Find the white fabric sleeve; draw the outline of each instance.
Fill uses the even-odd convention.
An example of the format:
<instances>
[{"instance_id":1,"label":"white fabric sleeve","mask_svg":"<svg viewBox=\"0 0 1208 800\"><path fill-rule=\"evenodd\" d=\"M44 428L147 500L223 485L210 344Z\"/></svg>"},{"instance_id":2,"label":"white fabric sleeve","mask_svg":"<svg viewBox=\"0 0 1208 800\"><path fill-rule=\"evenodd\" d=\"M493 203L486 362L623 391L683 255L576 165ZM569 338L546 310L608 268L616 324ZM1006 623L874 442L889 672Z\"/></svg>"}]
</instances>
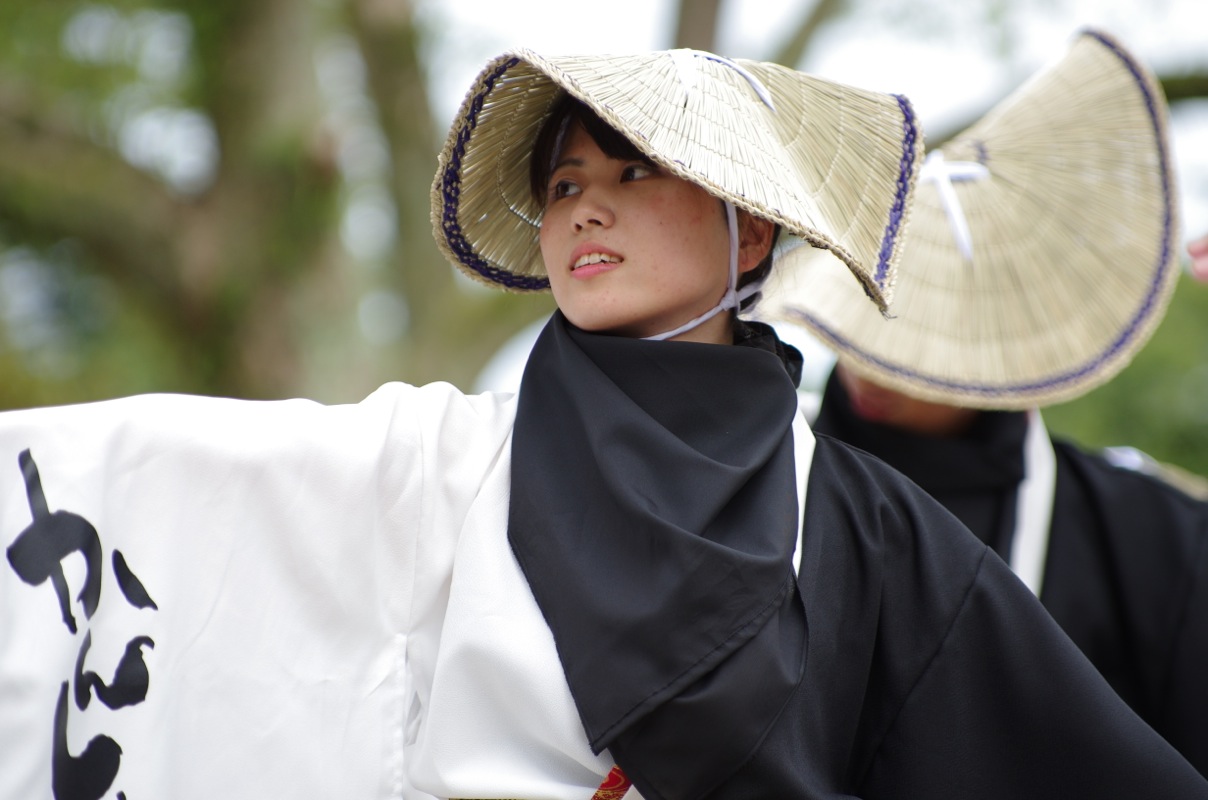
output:
<instances>
[{"instance_id":1,"label":"white fabric sleeve","mask_svg":"<svg viewBox=\"0 0 1208 800\"><path fill-rule=\"evenodd\" d=\"M325 406L302 400L258 402L162 395L0 414L0 705L0 798L128 798L401 797L406 634L411 621L417 547L431 519L450 521L466 506L510 429L510 412L496 395L466 397L452 387L390 384L357 405ZM452 545L426 543L437 556Z\"/></svg>"}]
</instances>

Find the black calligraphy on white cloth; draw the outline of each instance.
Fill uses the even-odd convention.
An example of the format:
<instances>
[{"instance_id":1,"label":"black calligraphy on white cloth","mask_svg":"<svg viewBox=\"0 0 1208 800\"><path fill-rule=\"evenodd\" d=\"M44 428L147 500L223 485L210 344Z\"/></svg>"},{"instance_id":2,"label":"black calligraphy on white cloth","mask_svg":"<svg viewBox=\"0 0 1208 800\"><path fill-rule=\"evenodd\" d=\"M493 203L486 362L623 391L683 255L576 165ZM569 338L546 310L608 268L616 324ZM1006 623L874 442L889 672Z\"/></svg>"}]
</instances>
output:
<instances>
[{"instance_id":1,"label":"black calligraphy on white cloth","mask_svg":"<svg viewBox=\"0 0 1208 800\"><path fill-rule=\"evenodd\" d=\"M144 702L150 686L150 673L144 658L144 649L154 649L154 642L148 635L136 636L130 640L109 681L87 666L87 658L92 645L92 630L87 630L80 645L73 674L62 682L53 715L52 790L55 800L99 800L113 787L121 766L122 748L114 738L101 734L93 737L79 754L70 753L67 736L71 699L80 711L88 709L94 697L111 712ZM11 568L23 582L37 588L50 581L65 625L71 636L80 633L63 564L69 556L79 553L87 566L82 586L76 596L86 620L91 620L99 605L102 592L103 547L100 534L86 518L68 511L51 511L42 486L40 473L29 449L21 452L18 459L33 520L5 551ZM124 600L135 609L159 609L120 551L114 550L112 556L113 575ZM126 800L123 792L117 792L118 800ZM74 699L68 687L74 681Z\"/></svg>"},{"instance_id":2,"label":"black calligraphy on white cloth","mask_svg":"<svg viewBox=\"0 0 1208 800\"><path fill-rule=\"evenodd\" d=\"M71 610L71 602L62 563L70 554L78 552L84 557L87 567L86 578L77 598L83 606L85 616L90 620L98 605L101 589L101 541L95 528L83 517L64 511L50 512L44 495L37 466L28 450L24 450L18 459L25 482L33 521L7 550L9 561L18 576L27 583L36 587L50 579L55 589L64 622L73 634L77 632L77 625Z\"/></svg>"}]
</instances>

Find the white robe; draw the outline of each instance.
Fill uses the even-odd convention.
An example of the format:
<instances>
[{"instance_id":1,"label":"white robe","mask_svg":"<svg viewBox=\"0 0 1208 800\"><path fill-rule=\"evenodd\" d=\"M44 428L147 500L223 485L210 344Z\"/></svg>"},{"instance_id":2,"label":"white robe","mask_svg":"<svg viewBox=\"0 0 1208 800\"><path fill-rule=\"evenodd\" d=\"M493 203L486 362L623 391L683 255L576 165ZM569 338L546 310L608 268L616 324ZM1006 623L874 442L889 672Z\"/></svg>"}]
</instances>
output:
<instances>
[{"instance_id":1,"label":"white robe","mask_svg":"<svg viewBox=\"0 0 1208 800\"><path fill-rule=\"evenodd\" d=\"M153 798L407 798L452 797L587 800L613 764L607 753L591 754L557 658L552 637L506 541L511 436L516 406L513 394L464 395L450 386L389 384L356 405L324 406L307 401L256 402L164 395L0 414L0 545L8 549L32 523L32 510L17 454L29 449L50 511L80 515L96 529L102 549L100 605L89 619L77 595L84 586L86 560L76 552L61 560L77 631L69 631L50 580L26 584L7 559L0 563L0 800L52 798L54 713L62 686L67 685L66 754L78 758L93 737L107 736L122 748L116 778L100 797ZM155 643L141 650L150 680L143 701L111 709L94 696L83 711L74 699L80 671L111 683L128 643L141 635ZM800 514L814 441L803 414L794 421ZM116 586L114 557L117 551L157 606L138 608ZM76 665L86 635L91 646L79 671Z\"/></svg>"}]
</instances>

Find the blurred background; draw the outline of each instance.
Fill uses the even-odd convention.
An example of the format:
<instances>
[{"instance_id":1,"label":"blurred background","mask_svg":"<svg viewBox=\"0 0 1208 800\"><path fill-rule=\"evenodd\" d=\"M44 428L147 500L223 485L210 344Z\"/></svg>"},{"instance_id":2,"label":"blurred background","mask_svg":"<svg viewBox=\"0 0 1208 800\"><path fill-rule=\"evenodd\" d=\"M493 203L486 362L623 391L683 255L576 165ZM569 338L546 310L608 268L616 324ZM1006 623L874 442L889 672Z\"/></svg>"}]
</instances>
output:
<instances>
[{"instance_id":1,"label":"blurred background","mask_svg":"<svg viewBox=\"0 0 1208 800\"><path fill-rule=\"evenodd\" d=\"M1208 232L1208 4L1201 0L803 0L615 0L593 5L552 0L191 0L88 2L2 0L0 15L0 409L83 401L141 392L188 392L252 398L309 397L325 402L356 402L383 382L448 380L468 390L494 385L525 344L523 332L553 308L548 296L503 295L472 284L441 260L430 233L429 188L445 132L476 72L494 55L519 44L547 53L620 52L682 46L783 63L853 84L910 96L932 146L964 128L1046 62L1059 57L1076 29L1092 24L1114 35L1157 73L1169 99L1184 230L1180 244ZM1162 327L1129 368L1106 387L1045 413L1051 428L1091 446L1134 445L1163 460L1208 475L1208 286L1183 277ZM819 377L828 367L826 352L805 347Z\"/></svg>"}]
</instances>

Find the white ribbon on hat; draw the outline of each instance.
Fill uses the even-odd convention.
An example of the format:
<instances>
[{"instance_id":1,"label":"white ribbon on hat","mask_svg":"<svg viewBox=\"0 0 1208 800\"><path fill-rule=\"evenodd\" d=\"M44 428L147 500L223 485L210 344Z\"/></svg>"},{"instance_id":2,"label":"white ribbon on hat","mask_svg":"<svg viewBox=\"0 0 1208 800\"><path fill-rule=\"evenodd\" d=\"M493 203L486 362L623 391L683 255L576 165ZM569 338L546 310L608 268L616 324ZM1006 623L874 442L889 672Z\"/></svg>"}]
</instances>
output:
<instances>
[{"instance_id":1,"label":"white ribbon on hat","mask_svg":"<svg viewBox=\"0 0 1208 800\"><path fill-rule=\"evenodd\" d=\"M990 170L982 163L963 161L946 161L942 152L937 150L929 153L920 172L920 179L935 184L955 238L958 247L966 261L972 261L972 246L971 235L966 218L953 185L953 181L961 182L984 179L990 176Z\"/></svg>"},{"instance_id":2,"label":"white ribbon on hat","mask_svg":"<svg viewBox=\"0 0 1208 800\"><path fill-rule=\"evenodd\" d=\"M696 85L698 76L696 59L701 58L727 66L739 73L748 83L759 98L770 110L775 111L775 107L770 93L757 77L740 65L729 59L709 52L689 49L668 50L668 54L676 68L681 85L688 91Z\"/></svg>"}]
</instances>

